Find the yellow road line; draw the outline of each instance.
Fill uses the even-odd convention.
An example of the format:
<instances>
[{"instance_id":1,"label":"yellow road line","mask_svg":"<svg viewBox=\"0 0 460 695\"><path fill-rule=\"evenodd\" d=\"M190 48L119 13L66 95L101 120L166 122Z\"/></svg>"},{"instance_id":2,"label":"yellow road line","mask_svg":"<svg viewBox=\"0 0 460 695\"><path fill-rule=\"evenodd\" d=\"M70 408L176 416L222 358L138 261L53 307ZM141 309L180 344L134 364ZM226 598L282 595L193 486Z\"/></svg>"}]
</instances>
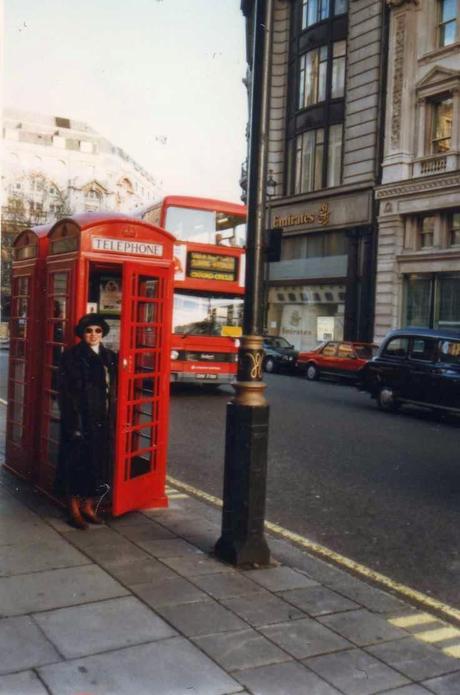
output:
<instances>
[{"instance_id":1,"label":"yellow road line","mask_svg":"<svg viewBox=\"0 0 460 695\"><path fill-rule=\"evenodd\" d=\"M445 616L460 622L460 610L446 604L423 593L396 581L332 550L271 522L265 522L265 528L273 534L288 540L340 566L350 570L384 588L393 591L406 599L417 603L428 609L432 609ZM168 482L180 489L194 496L202 499L217 507L222 507L222 500L190 485L168 476Z\"/></svg>"},{"instance_id":2,"label":"yellow road line","mask_svg":"<svg viewBox=\"0 0 460 695\"><path fill-rule=\"evenodd\" d=\"M389 619L388 622L397 627L406 628L425 624L434 622L436 619L435 617L429 614L425 613L418 613L418 614L406 616L402 616L398 618Z\"/></svg>"},{"instance_id":3,"label":"yellow road line","mask_svg":"<svg viewBox=\"0 0 460 695\"><path fill-rule=\"evenodd\" d=\"M450 626L448 627L444 627L437 629L430 630L419 633L415 633L413 636L418 639L425 642L430 643L434 643L454 638L460 636L460 630Z\"/></svg>"},{"instance_id":4,"label":"yellow road line","mask_svg":"<svg viewBox=\"0 0 460 695\"><path fill-rule=\"evenodd\" d=\"M456 658L460 658L460 645L456 645L456 646L447 647L442 650L446 655Z\"/></svg>"}]
</instances>

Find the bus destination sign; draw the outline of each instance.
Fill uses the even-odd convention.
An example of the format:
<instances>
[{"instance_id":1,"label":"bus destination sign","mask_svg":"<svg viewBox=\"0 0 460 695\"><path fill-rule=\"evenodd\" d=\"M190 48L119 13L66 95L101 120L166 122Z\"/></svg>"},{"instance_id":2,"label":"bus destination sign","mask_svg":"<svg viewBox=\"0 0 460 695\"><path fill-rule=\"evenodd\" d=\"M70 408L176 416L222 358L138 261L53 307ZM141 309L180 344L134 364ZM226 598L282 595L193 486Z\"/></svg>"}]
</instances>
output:
<instances>
[{"instance_id":1,"label":"bus destination sign","mask_svg":"<svg viewBox=\"0 0 460 695\"><path fill-rule=\"evenodd\" d=\"M236 257L228 255L220 255L193 251L188 252L187 275L189 278L210 280L216 280L234 282L237 280L237 261Z\"/></svg>"},{"instance_id":2,"label":"bus destination sign","mask_svg":"<svg viewBox=\"0 0 460 695\"><path fill-rule=\"evenodd\" d=\"M137 255L161 257L163 254L163 245L160 244L142 241L130 241L122 239L117 239L98 237L92 237L92 249L99 251L107 251Z\"/></svg>"}]
</instances>

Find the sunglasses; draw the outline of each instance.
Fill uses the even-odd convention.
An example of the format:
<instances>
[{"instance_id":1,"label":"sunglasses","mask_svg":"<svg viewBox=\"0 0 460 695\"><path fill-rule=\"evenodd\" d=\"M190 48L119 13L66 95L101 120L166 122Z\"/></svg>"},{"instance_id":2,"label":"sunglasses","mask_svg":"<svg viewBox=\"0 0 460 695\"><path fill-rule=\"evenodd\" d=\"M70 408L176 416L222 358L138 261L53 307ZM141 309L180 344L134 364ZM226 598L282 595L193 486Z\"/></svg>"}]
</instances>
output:
<instances>
[{"instance_id":1,"label":"sunglasses","mask_svg":"<svg viewBox=\"0 0 460 695\"><path fill-rule=\"evenodd\" d=\"M95 334L100 334L103 332L101 328L86 328L85 331L86 334L97 333Z\"/></svg>"}]
</instances>

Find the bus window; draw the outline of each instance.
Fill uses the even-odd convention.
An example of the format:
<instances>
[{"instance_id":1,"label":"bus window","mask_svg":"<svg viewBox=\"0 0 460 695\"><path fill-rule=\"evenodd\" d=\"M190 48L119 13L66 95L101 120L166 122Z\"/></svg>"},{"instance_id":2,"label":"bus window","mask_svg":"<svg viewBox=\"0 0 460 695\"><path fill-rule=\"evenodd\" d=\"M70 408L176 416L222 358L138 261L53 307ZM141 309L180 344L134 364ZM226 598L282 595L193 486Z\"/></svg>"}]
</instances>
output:
<instances>
[{"instance_id":1,"label":"bus window","mask_svg":"<svg viewBox=\"0 0 460 695\"><path fill-rule=\"evenodd\" d=\"M183 208L171 206L167 208L165 228L182 241L188 241L200 243L215 243L216 219L216 212L189 208Z\"/></svg>"}]
</instances>

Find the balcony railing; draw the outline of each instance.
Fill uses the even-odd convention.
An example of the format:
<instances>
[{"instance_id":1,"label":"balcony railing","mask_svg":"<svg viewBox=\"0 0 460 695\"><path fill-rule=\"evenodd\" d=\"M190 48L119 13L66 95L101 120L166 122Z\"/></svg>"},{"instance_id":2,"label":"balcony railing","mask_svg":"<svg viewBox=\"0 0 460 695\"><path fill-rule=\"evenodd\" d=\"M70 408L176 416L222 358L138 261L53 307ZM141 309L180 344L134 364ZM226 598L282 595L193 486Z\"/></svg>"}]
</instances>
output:
<instances>
[{"instance_id":1,"label":"balcony railing","mask_svg":"<svg viewBox=\"0 0 460 695\"><path fill-rule=\"evenodd\" d=\"M425 176L443 173L446 172L453 171L459 168L459 153L455 152L446 152L448 153L430 155L422 157L414 161L413 168L413 176Z\"/></svg>"}]
</instances>

